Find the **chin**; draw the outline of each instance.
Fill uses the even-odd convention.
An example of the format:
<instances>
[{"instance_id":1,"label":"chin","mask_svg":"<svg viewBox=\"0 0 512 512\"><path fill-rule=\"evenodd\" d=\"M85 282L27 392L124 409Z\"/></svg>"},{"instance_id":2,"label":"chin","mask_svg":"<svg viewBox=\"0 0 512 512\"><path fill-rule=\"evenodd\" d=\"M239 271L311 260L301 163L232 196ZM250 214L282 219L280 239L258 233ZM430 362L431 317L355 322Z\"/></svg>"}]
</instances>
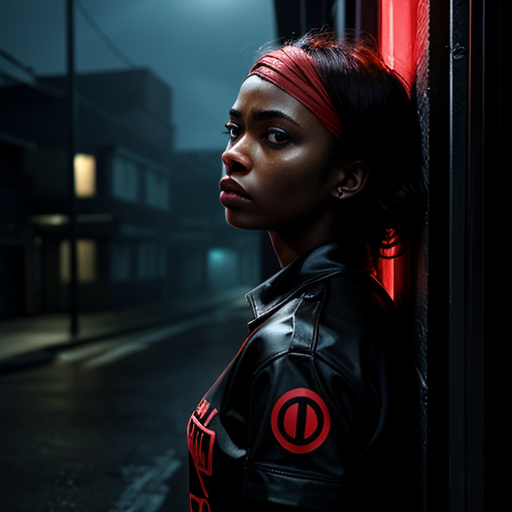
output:
<instances>
[{"instance_id":1,"label":"chin","mask_svg":"<svg viewBox=\"0 0 512 512\"><path fill-rule=\"evenodd\" d=\"M249 216L243 214L234 210L226 209L225 216L226 222L231 226L238 229L249 230L265 230L268 228L260 222Z\"/></svg>"}]
</instances>

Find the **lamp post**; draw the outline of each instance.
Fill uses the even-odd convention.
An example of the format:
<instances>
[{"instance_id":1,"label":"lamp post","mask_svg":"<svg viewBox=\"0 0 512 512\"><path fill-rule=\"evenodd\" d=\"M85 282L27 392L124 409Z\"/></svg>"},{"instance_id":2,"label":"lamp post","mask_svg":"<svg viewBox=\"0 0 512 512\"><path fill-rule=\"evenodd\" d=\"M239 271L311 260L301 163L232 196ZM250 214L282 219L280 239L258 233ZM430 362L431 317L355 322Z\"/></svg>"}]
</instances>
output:
<instances>
[{"instance_id":1,"label":"lamp post","mask_svg":"<svg viewBox=\"0 0 512 512\"><path fill-rule=\"evenodd\" d=\"M66 0L66 24L67 46L68 116L67 122L68 140L68 155L67 159L68 171L68 191L69 239L70 249L69 253L70 261L69 302L70 326L70 333L72 337L76 336L79 330L78 319L78 305L79 301L77 253L78 228L77 223L77 201L75 191L74 157L76 149L77 108L76 104L75 63L74 20L74 0Z\"/></svg>"}]
</instances>

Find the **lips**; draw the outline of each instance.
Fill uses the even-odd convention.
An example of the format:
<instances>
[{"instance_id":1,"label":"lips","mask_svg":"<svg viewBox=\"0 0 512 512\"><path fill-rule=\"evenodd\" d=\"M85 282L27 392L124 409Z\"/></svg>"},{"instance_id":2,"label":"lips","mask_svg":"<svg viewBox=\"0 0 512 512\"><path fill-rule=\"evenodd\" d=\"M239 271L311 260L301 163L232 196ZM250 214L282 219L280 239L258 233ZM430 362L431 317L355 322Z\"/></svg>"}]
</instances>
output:
<instances>
[{"instance_id":1,"label":"lips","mask_svg":"<svg viewBox=\"0 0 512 512\"><path fill-rule=\"evenodd\" d=\"M251 197L250 196L241 185L238 184L234 179L230 178L223 178L220 182L220 188L221 192L224 192L228 194L233 194L242 198L249 199L250 201Z\"/></svg>"}]
</instances>

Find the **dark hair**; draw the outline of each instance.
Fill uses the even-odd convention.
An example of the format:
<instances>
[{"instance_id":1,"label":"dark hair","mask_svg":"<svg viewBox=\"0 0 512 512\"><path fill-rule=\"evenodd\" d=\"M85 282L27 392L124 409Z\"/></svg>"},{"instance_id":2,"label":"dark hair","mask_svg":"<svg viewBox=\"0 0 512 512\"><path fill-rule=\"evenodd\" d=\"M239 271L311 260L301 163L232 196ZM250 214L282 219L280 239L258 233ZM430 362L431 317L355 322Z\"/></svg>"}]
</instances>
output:
<instances>
[{"instance_id":1,"label":"dark hair","mask_svg":"<svg viewBox=\"0 0 512 512\"><path fill-rule=\"evenodd\" d=\"M420 219L423 208L424 189L422 179L420 127L415 107L400 76L386 65L380 57L375 41L367 37L340 41L334 33L311 31L297 40L288 43L303 49L310 55L343 123L345 130L345 140L335 147L336 152L345 158L365 161L369 170L369 178L363 191L347 201L346 207L353 209L351 219L357 220L358 228L362 229L373 248L386 247L402 239Z\"/></svg>"}]
</instances>

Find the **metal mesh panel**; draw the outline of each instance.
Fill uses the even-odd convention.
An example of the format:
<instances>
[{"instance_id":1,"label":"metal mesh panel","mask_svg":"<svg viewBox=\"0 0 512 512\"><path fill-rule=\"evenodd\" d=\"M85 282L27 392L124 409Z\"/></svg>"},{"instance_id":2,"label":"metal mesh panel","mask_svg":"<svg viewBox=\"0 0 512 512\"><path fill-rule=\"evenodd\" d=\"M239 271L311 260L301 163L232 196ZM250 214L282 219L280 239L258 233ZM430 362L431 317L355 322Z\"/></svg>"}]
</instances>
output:
<instances>
[{"instance_id":1,"label":"metal mesh panel","mask_svg":"<svg viewBox=\"0 0 512 512\"><path fill-rule=\"evenodd\" d=\"M416 256L414 292L415 302L414 306L416 323L415 328L415 360L417 380L417 467L417 489L414 494L416 503L413 504L413 510L419 512L426 511L427 478L427 464L426 460L428 423L427 412L427 394L428 390L427 369L427 321L428 263L427 222L425 222L422 237L417 247ZM429 139L430 118L429 113L429 48L430 4L429 0L419 0L417 8L417 19L415 53L416 59L416 74L414 91L422 129L422 141L424 160L423 172L427 186L429 181L428 171Z\"/></svg>"}]
</instances>

